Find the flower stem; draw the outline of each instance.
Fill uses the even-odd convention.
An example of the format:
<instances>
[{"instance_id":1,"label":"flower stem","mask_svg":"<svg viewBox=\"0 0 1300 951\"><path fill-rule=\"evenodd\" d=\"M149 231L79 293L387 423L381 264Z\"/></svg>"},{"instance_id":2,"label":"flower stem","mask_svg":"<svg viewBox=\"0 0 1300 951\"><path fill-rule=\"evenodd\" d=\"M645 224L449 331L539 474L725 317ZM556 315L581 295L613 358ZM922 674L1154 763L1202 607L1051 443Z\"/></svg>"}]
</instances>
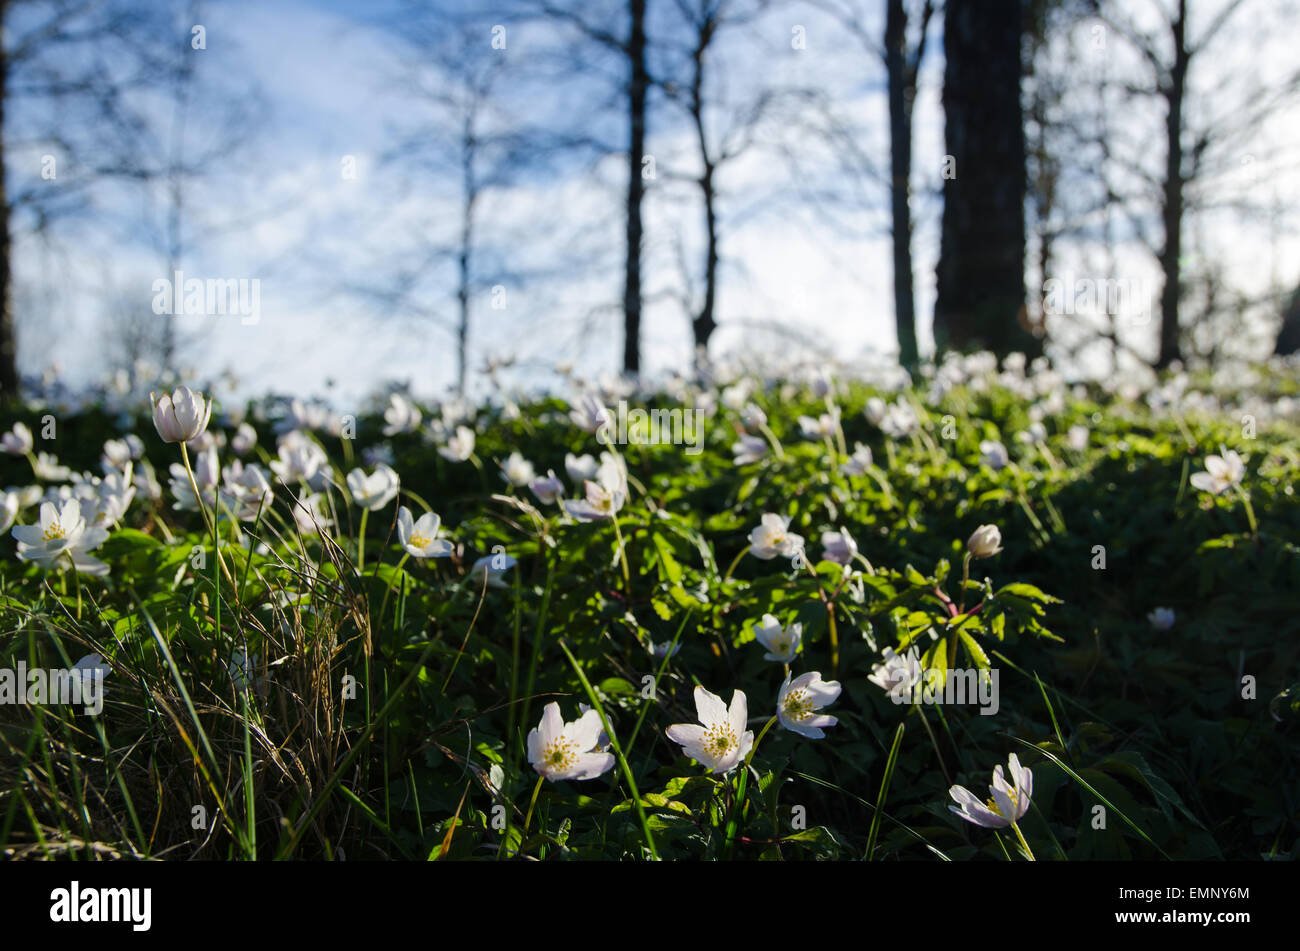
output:
<instances>
[{"instance_id":1,"label":"flower stem","mask_svg":"<svg viewBox=\"0 0 1300 951\"><path fill-rule=\"evenodd\" d=\"M1024 836L1019 828L1018 823L1011 821L1010 826L1026 853L1029 861L1037 861Z\"/></svg>"},{"instance_id":2,"label":"flower stem","mask_svg":"<svg viewBox=\"0 0 1300 951\"><path fill-rule=\"evenodd\" d=\"M527 837L535 805L544 782L545 777L540 775L534 788L526 816L524 828L521 839L521 843L527 839Z\"/></svg>"},{"instance_id":3,"label":"flower stem","mask_svg":"<svg viewBox=\"0 0 1300 951\"><path fill-rule=\"evenodd\" d=\"M1258 528L1255 514L1247 491L1239 484L1236 488L1243 501L1245 508L1249 525L1251 530L1252 536L1258 536Z\"/></svg>"},{"instance_id":4,"label":"flower stem","mask_svg":"<svg viewBox=\"0 0 1300 951\"><path fill-rule=\"evenodd\" d=\"M375 622L378 625L382 625L388 601L393 589L394 583L399 576L404 565L410 556L409 551L402 556L397 564L386 590L384 598L381 604L381 610Z\"/></svg>"},{"instance_id":5,"label":"flower stem","mask_svg":"<svg viewBox=\"0 0 1300 951\"><path fill-rule=\"evenodd\" d=\"M751 545L746 545L738 554L728 568L726 573L723 578L724 583L728 580L741 560L751 549Z\"/></svg>"},{"instance_id":6,"label":"flower stem","mask_svg":"<svg viewBox=\"0 0 1300 951\"><path fill-rule=\"evenodd\" d=\"M359 522L358 541L357 571L359 576L364 574L365 543L366 539L366 530L369 512L369 508L363 508Z\"/></svg>"}]
</instances>

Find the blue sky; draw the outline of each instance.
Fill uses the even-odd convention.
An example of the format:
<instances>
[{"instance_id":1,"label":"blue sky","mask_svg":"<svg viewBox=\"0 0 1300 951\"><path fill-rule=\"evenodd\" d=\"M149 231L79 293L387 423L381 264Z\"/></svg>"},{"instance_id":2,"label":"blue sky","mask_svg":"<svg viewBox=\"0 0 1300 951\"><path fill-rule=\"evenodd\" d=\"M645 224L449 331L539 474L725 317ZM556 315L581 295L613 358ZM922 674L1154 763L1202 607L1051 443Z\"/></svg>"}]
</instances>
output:
<instances>
[{"instance_id":1,"label":"blue sky","mask_svg":"<svg viewBox=\"0 0 1300 951\"><path fill-rule=\"evenodd\" d=\"M207 43L200 69L210 100L195 106L195 137L225 90L256 82L266 102L265 121L246 131L244 147L187 191L186 276L260 279L261 319L253 326L231 317L182 317L186 357L202 378L231 368L248 391L333 392L348 400L391 380L409 380L418 394L436 395L453 380L451 273L445 262L419 268L428 246L450 240L457 221L456 182L423 178L411 167L380 161L397 137L426 123L425 104L396 91L402 68L388 3L263 1L203 5ZM835 175L833 152L811 140L797 143L801 169L794 173L774 147L756 149L726 168L720 181L724 256L715 353L792 349L796 337L851 361L895 349L884 189ZM491 310L485 288L475 307L471 366L509 354L521 361L520 382L538 383L557 360L571 361L590 374L617 370L622 346L620 316L623 156L566 161L487 195L482 206L484 262L519 271L553 266L557 254L583 263L557 278L509 287L505 310ZM107 339L117 327L105 301L147 323L151 284L166 273L155 237L135 220L149 207L156 224L165 206L159 198L118 189L100 202L115 215L112 228L72 223L52 244L21 238L16 257L22 367L32 372L57 359L69 379L89 379L104 370ZM748 33L723 40L718 52L725 84L714 89L729 104L743 103L756 74L775 83L804 83L820 89L855 123L858 146L882 167L887 161L883 69L831 21L807 7L790 6L765 17ZM700 210L692 190L671 177L693 172L692 140L679 112L653 113L649 147L661 172L647 200L645 355L650 371L682 366L691 352L687 316L674 297L683 290L679 261L693 268L701 253ZM917 105L914 189L916 281L922 349L929 346L942 155L941 42L936 18ZM597 83L548 84L531 77L535 59L564 40L547 26L520 26L504 15L510 60L520 68L501 88L507 122L570 124L611 94ZM1221 217L1208 220L1209 241L1242 284L1295 284L1296 239L1285 227L1263 234ZM410 305L391 314L361 289L382 286L396 267L421 275ZM1115 274L1154 280L1151 255L1125 245ZM1297 195L1294 163L1283 174L1273 164L1262 186L1281 204ZM1134 108L1114 116L1140 140L1156 117ZM1097 275L1099 266L1082 247L1061 271ZM805 27L807 50L790 50L792 26ZM801 197L801 188L834 193L822 204ZM340 174L346 156L356 159L355 181ZM1285 143L1295 138L1276 122L1268 133ZM1227 56L1206 72L1230 68Z\"/></svg>"}]
</instances>

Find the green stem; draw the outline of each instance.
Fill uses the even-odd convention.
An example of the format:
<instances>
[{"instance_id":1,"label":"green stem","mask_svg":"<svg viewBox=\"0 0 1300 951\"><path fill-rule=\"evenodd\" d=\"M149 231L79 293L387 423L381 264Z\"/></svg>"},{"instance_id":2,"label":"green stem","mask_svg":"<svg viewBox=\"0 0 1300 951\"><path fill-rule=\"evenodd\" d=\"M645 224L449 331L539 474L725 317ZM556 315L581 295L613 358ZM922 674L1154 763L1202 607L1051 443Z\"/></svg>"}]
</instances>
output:
<instances>
[{"instance_id":1,"label":"green stem","mask_svg":"<svg viewBox=\"0 0 1300 951\"><path fill-rule=\"evenodd\" d=\"M358 545L357 568L358 575L364 575L364 569L366 533L369 512L369 508L363 508L359 523L358 540Z\"/></svg>"},{"instance_id":2,"label":"green stem","mask_svg":"<svg viewBox=\"0 0 1300 951\"><path fill-rule=\"evenodd\" d=\"M1012 820L1010 826L1026 853L1029 861L1037 861L1030 848L1017 823Z\"/></svg>"},{"instance_id":3,"label":"green stem","mask_svg":"<svg viewBox=\"0 0 1300 951\"><path fill-rule=\"evenodd\" d=\"M746 545L738 554L730 565L726 573L723 578L724 583L728 580L741 560L751 549L751 545Z\"/></svg>"},{"instance_id":4,"label":"green stem","mask_svg":"<svg viewBox=\"0 0 1300 951\"><path fill-rule=\"evenodd\" d=\"M545 776L539 775L532 794L528 810L526 816L521 842L526 841L535 805L544 782Z\"/></svg>"}]
</instances>

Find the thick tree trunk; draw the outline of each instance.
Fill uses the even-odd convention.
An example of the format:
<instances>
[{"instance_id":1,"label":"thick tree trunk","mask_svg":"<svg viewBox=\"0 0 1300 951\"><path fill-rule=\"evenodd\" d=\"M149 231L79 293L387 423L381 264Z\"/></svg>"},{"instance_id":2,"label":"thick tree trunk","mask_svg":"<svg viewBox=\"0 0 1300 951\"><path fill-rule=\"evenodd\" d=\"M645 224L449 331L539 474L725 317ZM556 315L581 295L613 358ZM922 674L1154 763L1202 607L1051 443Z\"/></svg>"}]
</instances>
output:
<instances>
[{"instance_id":1,"label":"thick tree trunk","mask_svg":"<svg viewBox=\"0 0 1300 951\"><path fill-rule=\"evenodd\" d=\"M903 0L889 0L885 38L891 141L891 200L895 314L900 363L905 367L914 367L919 360L915 326L914 282L911 247L912 227L910 212L910 180L912 141L912 107L914 90L910 88L906 52L906 33L907 17Z\"/></svg>"},{"instance_id":2,"label":"thick tree trunk","mask_svg":"<svg viewBox=\"0 0 1300 951\"><path fill-rule=\"evenodd\" d=\"M0 160L0 401L15 400L19 394L19 381L16 362L16 331L12 305L10 258L11 254L10 225L10 208L7 198L7 185L4 163ZM8 64L2 44L0 44L0 155L3 155L3 128ZM8 5L7 0L0 0L0 23L4 19Z\"/></svg>"},{"instance_id":3,"label":"thick tree trunk","mask_svg":"<svg viewBox=\"0 0 1300 951\"><path fill-rule=\"evenodd\" d=\"M955 165L945 172L943 213L934 324L937 349L989 349L1001 355L1018 350L1032 356L1041 353L1042 341L1029 332L1025 301L1025 145L1020 94L1022 13L1018 0L991 0L979 3L948 2L945 9L944 42L946 60L943 96L947 150Z\"/></svg>"},{"instance_id":4,"label":"thick tree trunk","mask_svg":"<svg viewBox=\"0 0 1300 951\"><path fill-rule=\"evenodd\" d=\"M1276 355L1283 356L1300 352L1300 287L1293 294L1286 309L1283 314L1282 322L1276 339L1274 351Z\"/></svg>"},{"instance_id":5,"label":"thick tree trunk","mask_svg":"<svg viewBox=\"0 0 1300 951\"><path fill-rule=\"evenodd\" d=\"M630 0L630 29L627 50L631 65L631 77L629 87L629 174L626 216L626 257L624 307L624 346L623 367L624 373L634 376L640 373L640 339L642 296L641 288L642 204L644 194L643 163L646 131L646 105L650 79L646 62L646 35L645 30L646 0Z\"/></svg>"},{"instance_id":6,"label":"thick tree trunk","mask_svg":"<svg viewBox=\"0 0 1300 951\"><path fill-rule=\"evenodd\" d=\"M1166 129L1166 160L1162 214L1165 236L1160 261L1164 281L1161 297L1160 347L1156 366L1162 369L1181 357L1179 320L1180 284L1181 230L1184 207L1183 150L1182 144L1183 104L1190 55L1186 42L1186 0L1179 0L1178 13L1172 25L1175 58L1168 85L1164 91L1167 104Z\"/></svg>"}]
</instances>

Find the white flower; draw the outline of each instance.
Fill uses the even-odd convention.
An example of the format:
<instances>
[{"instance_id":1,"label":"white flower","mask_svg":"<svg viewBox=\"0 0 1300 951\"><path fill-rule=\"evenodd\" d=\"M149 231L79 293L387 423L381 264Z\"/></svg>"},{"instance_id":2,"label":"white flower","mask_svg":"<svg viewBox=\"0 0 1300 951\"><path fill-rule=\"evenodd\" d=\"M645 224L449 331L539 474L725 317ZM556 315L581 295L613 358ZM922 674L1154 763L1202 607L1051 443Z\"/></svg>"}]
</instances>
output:
<instances>
[{"instance_id":1,"label":"white flower","mask_svg":"<svg viewBox=\"0 0 1300 951\"><path fill-rule=\"evenodd\" d=\"M903 437L919 429L919 421L912 407L900 398L895 404L891 405L885 413L879 424L882 432L894 439Z\"/></svg>"},{"instance_id":2,"label":"white flower","mask_svg":"<svg viewBox=\"0 0 1300 951\"><path fill-rule=\"evenodd\" d=\"M32 451L34 444L34 439L31 431L23 422L15 422L11 430L0 436L0 451L13 455L26 455Z\"/></svg>"},{"instance_id":3,"label":"white flower","mask_svg":"<svg viewBox=\"0 0 1300 951\"><path fill-rule=\"evenodd\" d=\"M59 482L66 481L71 475L71 469L60 464L54 455L44 452L39 452L33 467L34 473L37 478L48 482Z\"/></svg>"},{"instance_id":4,"label":"white flower","mask_svg":"<svg viewBox=\"0 0 1300 951\"><path fill-rule=\"evenodd\" d=\"M143 452L143 445L139 437L132 434L120 440L110 439L105 441L101 461L101 471L105 474L122 471L131 464L133 460L139 459Z\"/></svg>"},{"instance_id":5,"label":"white flower","mask_svg":"<svg viewBox=\"0 0 1300 951\"><path fill-rule=\"evenodd\" d=\"M788 531L790 518L771 513L762 515L761 524L752 530L749 537L752 554L763 560L769 560L778 556L791 557L797 551L803 548L804 540L802 536Z\"/></svg>"},{"instance_id":6,"label":"white flower","mask_svg":"<svg viewBox=\"0 0 1300 951\"><path fill-rule=\"evenodd\" d=\"M299 497L291 507L299 531L305 534L316 534L322 529L326 529L332 526L333 522L326 513L326 497L321 493L308 493Z\"/></svg>"},{"instance_id":7,"label":"white flower","mask_svg":"<svg viewBox=\"0 0 1300 951\"><path fill-rule=\"evenodd\" d=\"M1067 442L1070 448L1075 451L1081 452L1086 449L1089 439L1090 432L1087 427L1080 425L1072 425L1067 432Z\"/></svg>"},{"instance_id":8,"label":"white flower","mask_svg":"<svg viewBox=\"0 0 1300 951\"><path fill-rule=\"evenodd\" d=\"M434 557L445 557L451 554L453 550L451 543L438 537L440 529L440 516L432 512L425 513L418 520L414 520L409 509L402 505L398 513L398 537L400 543L410 555L417 558Z\"/></svg>"},{"instance_id":9,"label":"white flower","mask_svg":"<svg viewBox=\"0 0 1300 951\"><path fill-rule=\"evenodd\" d=\"M171 395L165 393L160 397L151 396L153 421L161 438L167 443L188 442L196 438L206 430L210 418L212 406L211 400L204 401L203 394L189 390L186 386L178 386Z\"/></svg>"},{"instance_id":10,"label":"white flower","mask_svg":"<svg viewBox=\"0 0 1300 951\"><path fill-rule=\"evenodd\" d=\"M755 429L761 429L767 422L767 417L763 410L755 404L751 402L746 404L741 412L741 419L745 426Z\"/></svg>"},{"instance_id":11,"label":"white flower","mask_svg":"<svg viewBox=\"0 0 1300 951\"><path fill-rule=\"evenodd\" d=\"M369 477L360 468L352 470L347 477L347 484L354 501L359 506L370 511L376 511L382 508L395 498L399 491L400 481L396 471L384 464L379 464Z\"/></svg>"},{"instance_id":12,"label":"white flower","mask_svg":"<svg viewBox=\"0 0 1300 951\"><path fill-rule=\"evenodd\" d=\"M504 572L516 565L517 561L514 557L502 552L495 553L477 559L470 568L469 577L476 579L475 583L479 585L486 583L489 587L500 588L508 587L502 579Z\"/></svg>"},{"instance_id":13,"label":"white flower","mask_svg":"<svg viewBox=\"0 0 1300 951\"><path fill-rule=\"evenodd\" d=\"M723 389L721 393L721 404L730 410L738 410L744 407L755 389L755 382L749 379L743 379Z\"/></svg>"},{"instance_id":14,"label":"white flower","mask_svg":"<svg viewBox=\"0 0 1300 951\"><path fill-rule=\"evenodd\" d=\"M146 460L142 460L139 468L134 471L133 483L139 493L150 500L155 502L162 499L162 488L156 477L156 473L151 464Z\"/></svg>"},{"instance_id":15,"label":"white flower","mask_svg":"<svg viewBox=\"0 0 1300 951\"><path fill-rule=\"evenodd\" d=\"M978 559L991 557L1002 551L1000 530L994 525L980 525L968 540L967 547L973 557Z\"/></svg>"},{"instance_id":16,"label":"white flower","mask_svg":"<svg viewBox=\"0 0 1300 951\"><path fill-rule=\"evenodd\" d=\"M256 446L258 439L256 431L248 422L241 422L238 427L231 441L231 447L236 455L243 456Z\"/></svg>"},{"instance_id":17,"label":"white flower","mask_svg":"<svg viewBox=\"0 0 1300 951\"><path fill-rule=\"evenodd\" d=\"M823 559L842 565L847 565L858 554L858 545L846 528L842 527L838 532L824 532L821 537L821 543L824 548Z\"/></svg>"},{"instance_id":18,"label":"white flower","mask_svg":"<svg viewBox=\"0 0 1300 951\"><path fill-rule=\"evenodd\" d=\"M15 520L20 506L19 495L14 492L0 491L0 533L8 532Z\"/></svg>"},{"instance_id":19,"label":"white flower","mask_svg":"<svg viewBox=\"0 0 1300 951\"><path fill-rule=\"evenodd\" d=\"M582 394L572 408L569 415L573 423L579 428L588 433L599 434L611 424L611 417L609 411L597 398L590 394Z\"/></svg>"},{"instance_id":20,"label":"white flower","mask_svg":"<svg viewBox=\"0 0 1300 951\"><path fill-rule=\"evenodd\" d=\"M864 415L871 425L879 427L881 424L887 412L887 405L884 400L879 397L871 397L867 401L864 411Z\"/></svg>"},{"instance_id":21,"label":"white flower","mask_svg":"<svg viewBox=\"0 0 1300 951\"><path fill-rule=\"evenodd\" d=\"M626 493L611 489L599 481L587 480L585 484L586 498L581 500L566 500L562 503L565 510L569 515L580 520L589 521L612 517L622 508L626 498Z\"/></svg>"},{"instance_id":22,"label":"white flower","mask_svg":"<svg viewBox=\"0 0 1300 951\"><path fill-rule=\"evenodd\" d=\"M532 463L525 459L517 450L511 454L501 466L501 476L510 486L519 487L528 485L536 476Z\"/></svg>"},{"instance_id":23,"label":"white flower","mask_svg":"<svg viewBox=\"0 0 1300 951\"><path fill-rule=\"evenodd\" d=\"M462 425L457 427L454 435L447 440L447 444L439 449L440 455L452 462L463 462L468 460L474 452L476 441L476 435L474 430Z\"/></svg>"},{"instance_id":24,"label":"white flower","mask_svg":"<svg viewBox=\"0 0 1300 951\"><path fill-rule=\"evenodd\" d=\"M529 483L529 488L542 504L554 503L564 492L564 485L555 475L554 470L548 470L547 476L537 478Z\"/></svg>"},{"instance_id":25,"label":"white flower","mask_svg":"<svg viewBox=\"0 0 1300 951\"><path fill-rule=\"evenodd\" d=\"M88 552L98 547L109 536L106 528L87 524L82 514L80 500L70 498L60 509L51 502L42 503L39 524L14 526L11 533L16 540L18 557L24 561L33 561L48 569L62 566L66 556L77 571L93 575L108 574L109 566L90 556Z\"/></svg>"},{"instance_id":26,"label":"white flower","mask_svg":"<svg viewBox=\"0 0 1300 951\"><path fill-rule=\"evenodd\" d=\"M193 466L193 478L205 506L213 506L216 500L216 492L220 474L216 448L212 447L200 453L195 460ZM176 500L174 506L178 510L197 510L199 506L194 495L194 488L190 482L190 476L183 465L174 463L168 468L171 476L169 488Z\"/></svg>"},{"instance_id":27,"label":"white flower","mask_svg":"<svg viewBox=\"0 0 1300 951\"><path fill-rule=\"evenodd\" d=\"M838 423L837 415L833 413L826 413L814 418L800 415L797 419L802 433L806 438L815 439L833 439L836 434Z\"/></svg>"},{"instance_id":28,"label":"white flower","mask_svg":"<svg viewBox=\"0 0 1300 951\"><path fill-rule=\"evenodd\" d=\"M601 718L595 710L587 710L575 721L567 723L563 721L558 703L552 702L545 706L540 724L528 733L527 744L529 761L537 773L551 781L595 779L614 767L615 759L612 754L597 750L602 730Z\"/></svg>"},{"instance_id":29,"label":"white flower","mask_svg":"<svg viewBox=\"0 0 1300 951\"><path fill-rule=\"evenodd\" d=\"M682 645L679 643L675 645L668 641L660 643L652 643L650 649L650 653L658 659L671 658L675 656L680 652Z\"/></svg>"},{"instance_id":30,"label":"white flower","mask_svg":"<svg viewBox=\"0 0 1300 951\"><path fill-rule=\"evenodd\" d=\"M884 661L873 665L871 674L867 679L888 693L896 703L902 703L915 686L920 682L922 675L918 650L914 645L905 656L900 656L890 647L885 647L882 653Z\"/></svg>"},{"instance_id":31,"label":"white flower","mask_svg":"<svg viewBox=\"0 0 1300 951\"><path fill-rule=\"evenodd\" d=\"M966 787L955 785L950 788L950 795L958 805L947 807L965 820L986 828L1004 828L1021 819L1028 810L1032 794L1032 772L1026 767L1021 767L1015 753L1009 755L1008 764L1013 786L1004 779L1001 764L994 768L993 783L990 787L991 798L982 804Z\"/></svg>"},{"instance_id":32,"label":"white flower","mask_svg":"<svg viewBox=\"0 0 1300 951\"><path fill-rule=\"evenodd\" d=\"M1154 629L1161 631L1169 630L1175 622L1176 617L1173 609L1166 607L1157 607L1147 614L1148 621Z\"/></svg>"},{"instance_id":33,"label":"white flower","mask_svg":"<svg viewBox=\"0 0 1300 951\"><path fill-rule=\"evenodd\" d=\"M768 446L763 438L745 434L740 434L737 442L732 444L731 449L734 457L733 464L738 466L750 464L763 458L767 452Z\"/></svg>"},{"instance_id":34,"label":"white flower","mask_svg":"<svg viewBox=\"0 0 1300 951\"><path fill-rule=\"evenodd\" d=\"M822 682L820 672L808 672L792 680L787 676L778 695L777 716L781 725L786 729L811 739L820 739L825 736L823 728L837 725L837 717L816 713L821 709L834 702L841 692L841 685L836 681Z\"/></svg>"},{"instance_id":35,"label":"white flower","mask_svg":"<svg viewBox=\"0 0 1300 951\"><path fill-rule=\"evenodd\" d=\"M226 668L238 693L246 693L251 681L254 687L260 689L263 680L252 681L253 668L258 664L259 656L255 654L250 657L240 650L236 649L232 652L230 661L226 663Z\"/></svg>"},{"instance_id":36,"label":"white flower","mask_svg":"<svg viewBox=\"0 0 1300 951\"><path fill-rule=\"evenodd\" d=\"M755 638L769 651L764 656L765 660L789 664L798 652L801 640L802 625L798 623L791 624L789 628L783 628L777 618L770 614L764 614L760 622L754 625Z\"/></svg>"},{"instance_id":37,"label":"white flower","mask_svg":"<svg viewBox=\"0 0 1300 951\"><path fill-rule=\"evenodd\" d=\"M123 471L114 471L105 475L98 483L94 514L84 513L93 524L116 524L125 514L135 496L137 490L132 481L133 464L128 460Z\"/></svg>"},{"instance_id":38,"label":"white flower","mask_svg":"<svg viewBox=\"0 0 1300 951\"><path fill-rule=\"evenodd\" d=\"M1047 433L1044 425L1038 421L1031 423L1027 430L1017 434L1017 439L1022 442L1027 444L1032 443L1042 443L1046 441L1047 437Z\"/></svg>"},{"instance_id":39,"label":"white flower","mask_svg":"<svg viewBox=\"0 0 1300 951\"><path fill-rule=\"evenodd\" d=\"M851 476L860 476L865 474L873 464L873 458L870 448L860 443L855 443L854 452L842 468L845 473Z\"/></svg>"},{"instance_id":40,"label":"white flower","mask_svg":"<svg viewBox=\"0 0 1300 951\"><path fill-rule=\"evenodd\" d=\"M578 456L566 453L565 460L565 469L571 480L575 482L582 482L595 478L599 464L595 458L589 454Z\"/></svg>"},{"instance_id":41,"label":"white flower","mask_svg":"<svg viewBox=\"0 0 1300 951\"><path fill-rule=\"evenodd\" d=\"M566 512L574 518L588 521L611 517L621 510L628 496L626 469L620 457L607 453L601 453L601 461L594 479L589 479L584 482L586 498L582 500L566 500L562 504Z\"/></svg>"},{"instance_id":42,"label":"white flower","mask_svg":"<svg viewBox=\"0 0 1300 951\"><path fill-rule=\"evenodd\" d=\"M279 440L278 459L270 462L270 468L279 479L287 484L292 484L296 482L317 483L328 466L328 456L318 444L299 430L294 430L283 435Z\"/></svg>"},{"instance_id":43,"label":"white flower","mask_svg":"<svg viewBox=\"0 0 1300 951\"><path fill-rule=\"evenodd\" d=\"M1205 461L1206 471L1193 474L1190 478L1191 484L1197 489L1218 495L1241 482L1244 475L1244 462L1235 450L1222 450L1222 456L1209 455Z\"/></svg>"},{"instance_id":44,"label":"white flower","mask_svg":"<svg viewBox=\"0 0 1300 951\"><path fill-rule=\"evenodd\" d=\"M683 746L683 753L716 773L725 773L735 768L748 753L753 744L753 733L744 729L748 718L747 700L743 691L735 690L729 708L723 704L721 698L699 685L693 690L699 724L675 724L667 728L666 733L669 739Z\"/></svg>"},{"instance_id":45,"label":"white flower","mask_svg":"<svg viewBox=\"0 0 1300 951\"><path fill-rule=\"evenodd\" d=\"M271 502L272 491L269 481L261 468L255 464L244 465L237 460L223 470L223 484L219 499L221 506L229 511L239 520L252 520L257 518L258 512Z\"/></svg>"},{"instance_id":46,"label":"white flower","mask_svg":"<svg viewBox=\"0 0 1300 951\"><path fill-rule=\"evenodd\" d=\"M996 471L1005 468L1009 461L1009 456L1006 447L999 441L985 440L980 443L981 462Z\"/></svg>"},{"instance_id":47,"label":"white flower","mask_svg":"<svg viewBox=\"0 0 1300 951\"><path fill-rule=\"evenodd\" d=\"M73 666L73 670L82 680L84 684L95 679L101 680L110 674L111 670L103 656L97 653L91 653L80 658Z\"/></svg>"},{"instance_id":48,"label":"white flower","mask_svg":"<svg viewBox=\"0 0 1300 951\"><path fill-rule=\"evenodd\" d=\"M418 408L411 402L399 394L391 394L389 398L389 404L384 413L384 417L386 424L383 430L383 434L390 437L401 433L410 432L418 429L422 417Z\"/></svg>"}]
</instances>

